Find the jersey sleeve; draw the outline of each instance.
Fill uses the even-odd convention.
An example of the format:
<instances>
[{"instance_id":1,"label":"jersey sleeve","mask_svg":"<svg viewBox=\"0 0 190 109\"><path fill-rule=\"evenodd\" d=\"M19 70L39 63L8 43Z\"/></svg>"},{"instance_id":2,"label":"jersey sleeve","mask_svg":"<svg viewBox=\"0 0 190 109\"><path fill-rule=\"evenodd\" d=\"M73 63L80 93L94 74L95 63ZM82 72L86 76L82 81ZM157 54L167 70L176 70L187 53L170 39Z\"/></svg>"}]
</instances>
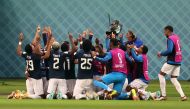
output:
<instances>
[{"instance_id":1,"label":"jersey sleeve","mask_svg":"<svg viewBox=\"0 0 190 109\"><path fill-rule=\"evenodd\" d=\"M173 40L168 39L167 42L167 50L162 52L161 53L162 56L166 56L171 53L172 53L173 47L174 49L174 45L172 41Z\"/></svg>"},{"instance_id":2,"label":"jersey sleeve","mask_svg":"<svg viewBox=\"0 0 190 109\"><path fill-rule=\"evenodd\" d=\"M132 59L130 57L127 52L125 52L125 56L128 62L132 63Z\"/></svg>"},{"instance_id":3,"label":"jersey sleeve","mask_svg":"<svg viewBox=\"0 0 190 109\"><path fill-rule=\"evenodd\" d=\"M131 53L133 58L136 62L143 62L143 59L142 55L138 55L136 54L134 49L131 49Z\"/></svg>"},{"instance_id":4,"label":"jersey sleeve","mask_svg":"<svg viewBox=\"0 0 190 109\"><path fill-rule=\"evenodd\" d=\"M105 62L109 61L112 57L111 52L107 52L105 57L103 58L97 57L95 58L96 60L101 62Z\"/></svg>"}]
</instances>

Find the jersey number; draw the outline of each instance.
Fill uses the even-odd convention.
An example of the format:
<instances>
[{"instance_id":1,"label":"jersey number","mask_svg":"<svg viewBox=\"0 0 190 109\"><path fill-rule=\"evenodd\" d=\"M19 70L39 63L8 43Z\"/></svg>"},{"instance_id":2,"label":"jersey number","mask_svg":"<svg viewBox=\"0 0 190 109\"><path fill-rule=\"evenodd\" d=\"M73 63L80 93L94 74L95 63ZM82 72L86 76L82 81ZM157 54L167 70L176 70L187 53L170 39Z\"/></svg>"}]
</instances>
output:
<instances>
[{"instance_id":1,"label":"jersey number","mask_svg":"<svg viewBox=\"0 0 190 109\"><path fill-rule=\"evenodd\" d=\"M70 70L70 59L66 59L66 63L65 61L64 64L64 69L66 69L66 64L67 62L67 70Z\"/></svg>"},{"instance_id":2,"label":"jersey number","mask_svg":"<svg viewBox=\"0 0 190 109\"><path fill-rule=\"evenodd\" d=\"M177 44L179 52L181 50L179 42L179 40L177 40Z\"/></svg>"},{"instance_id":3,"label":"jersey number","mask_svg":"<svg viewBox=\"0 0 190 109\"><path fill-rule=\"evenodd\" d=\"M122 64L122 57L120 53L118 53L118 55L119 63Z\"/></svg>"},{"instance_id":4,"label":"jersey number","mask_svg":"<svg viewBox=\"0 0 190 109\"><path fill-rule=\"evenodd\" d=\"M59 58L54 58L53 69L59 69L59 64L58 66L59 62Z\"/></svg>"},{"instance_id":5,"label":"jersey number","mask_svg":"<svg viewBox=\"0 0 190 109\"><path fill-rule=\"evenodd\" d=\"M87 69L87 70L91 69L92 63L91 65L92 59L81 58L81 62L82 60L81 65L81 69L84 69L82 70Z\"/></svg>"},{"instance_id":6,"label":"jersey number","mask_svg":"<svg viewBox=\"0 0 190 109\"><path fill-rule=\"evenodd\" d=\"M25 61L27 62L27 70L32 71L34 70L33 62L34 61L30 60Z\"/></svg>"}]
</instances>

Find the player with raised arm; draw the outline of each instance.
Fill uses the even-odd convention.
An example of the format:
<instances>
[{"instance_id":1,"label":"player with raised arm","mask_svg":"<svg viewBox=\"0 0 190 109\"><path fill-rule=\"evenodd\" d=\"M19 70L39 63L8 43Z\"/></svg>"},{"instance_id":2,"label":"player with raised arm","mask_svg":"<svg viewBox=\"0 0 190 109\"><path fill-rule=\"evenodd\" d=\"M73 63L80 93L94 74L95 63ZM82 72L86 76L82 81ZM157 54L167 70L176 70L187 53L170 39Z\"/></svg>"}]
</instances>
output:
<instances>
[{"instance_id":1,"label":"player with raised arm","mask_svg":"<svg viewBox=\"0 0 190 109\"><path fill-rule=\"evenodd\" d=\"M166 74L171 76L171 81L175 87L178 93L180 94L182 102L187 100L187 98L184 93L178 80L177 79L177 78L180 74L180 68L182 60L182 54L180 42L180 37L177 35L173 33L173 27L171 26L166 26L164 29L164 33L167 39L167 50L162 52L158 52L157 56L160 58L162 56L167 56L167 61L163 66L161 69L160 73L158 75L160 83L161 94L162 96L157 100L166 100L166 83L165 76Z\"/></svg>"},{"instance_id":2,"label":"player with raised arm","mask_svg":"<svg viewBox=\"0 0 190 109\"><path fill-rule=\"evenodd\" d=\"M43 84L41 76L41 69L40 65L41 55L39 54L34 53L34 49L35 49L31 44L27 44L25 47L25 52L22 52L22 47L21 47L23 39L23 33L20 33L19 38L19 43L17 49L17 54L22 57L26 60L26 67L27 73L26 71L27 79L26 83L27 89L27 93L29 98L37 99L42 98L43 94L44 94L43 89Z\"/></svg>"},{"instance_id":3,"label":"player with raised arm","mask_svg":"<svg viewBox=\"0 0 190 109\"><path fill-rule=\"evenodd\" d=\"M72 98L74 87L76 82L75 67L74 58L74 54L77 49L72 46L72 48L70 51L70 47L69 42L65 41L64 42L61 46L61 49L65 57L64 63L63 67L65 71L65 76L67 85L68 93L67 92L68 98ZM69 33L69 35L70 43L75 43L74 42L74 38L73 40L72 34ZM70 94L71 96L71 97L69 96ZM71 44L72 45L74 44Z\"/></svg>"},{"instance_id":4,"label":"player with raised arm","mask_svg":"<svg viewBox=\"0 0 190 109\"><path fill-rule=\"evenodd\" d=\"M76 99L87 99L87 97L86 93L83 92L85 91L91 95L93 95L93 84L92 86L93 80L93 70L92 66L93 58L91 54L91 49L92 45L90 41L90 40L85 39L82 44L82 49L81 49L76 53L75 58L75 63L78 63L78 70L76 83L74 89L73 95L75 98Z\"/></svg>"},{"instance_id":5,"label":"player with raised arm","mask_svg":"<svg viewBox=\"0 0 190 109\"><path fill-rule=\"evenodd\" d=\"M126 53L122 50L118 48L118 40L114 38L110 39L110 47L112 49L108 52L107 52L105 57L104 58L96 57L96 53L92 53L94 59L99 61L102 62L106 62L110 60L112 60L112 71L108 74L107 74L94 82L95 86L99 87L107 91L108 91L108 96L107 94L106 99L110 99L115 98L115 96L119 95L121 92L127 76L127 64L126 60L127 58L130 62L131 61ZM112 83L114 83L113 89L111 89L111 88L107 86Z\"/></svg>"},{"instance_id":6,"label":"player with raised arm","mask_svg":"<svg viewBox=\"0 0 190 109\"><path fill-rule=\"evenodd\" d=\"M60 52L60 44L58 42L54 41L52 45L52 50L50 51L46 51L51 53L50 54L50 55L48 59L49 59L49 79L50 77L49 82L48 90L47 92L48 94L46 98L51 99L53 99L55 94L57 94L56 98L59 99L67 99L67 94L66 96L67 91L67 87L65 77L65 71L63 66L65 61L63 60L65 60L65 56L63 52Z\"/></svg>"},{"instance_id":7,"label":"player with raised arm","mask_svg":"<svg viewBox=\"0 0 190 109\"><path fill-rule=\"evenodd\" d=\"M147 92L146 89L148 86L150 79L148 73L148 59L147 55L148 51L148 47L145 45L140 46L135 52L134 45L131 45L131 51L130 49L131 53L133 60L134 58L135 64L133 71L136 75L137 73L136 79L135 79L126 87L126 91L131 93L132 96L131 96L133 100L138 100L139 98L143 100L148 100L150 98L154 99L159 97L160 94L159 91L154 93Z\"/></svg>"}]
</instances>

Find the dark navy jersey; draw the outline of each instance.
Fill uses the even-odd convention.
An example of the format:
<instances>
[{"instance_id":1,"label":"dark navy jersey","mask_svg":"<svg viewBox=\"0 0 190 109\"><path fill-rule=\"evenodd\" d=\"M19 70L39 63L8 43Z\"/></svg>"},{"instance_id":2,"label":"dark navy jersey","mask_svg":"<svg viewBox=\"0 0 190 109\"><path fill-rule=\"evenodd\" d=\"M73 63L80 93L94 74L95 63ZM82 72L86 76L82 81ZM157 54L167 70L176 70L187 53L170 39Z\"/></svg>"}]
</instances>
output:
<instances>
[{"instance_id":1,"label":"dark navy jersey","mask_svg":"<svg viewBox=\"0 0 190 109\"><path fill-rule=\"evenodd\" d=\"M41 56L33 53L31 54L27 54L25 51L24 53L23 51L22 56L26 61L26 68L29 74L29 77L36 79L41 79L42 75L41 74L41 67L40 63L41 59Z\"/></svg>"},{"instance_id":2,"label":"dark navy jersey","mask_svg":"<svg viewBox=\"0 0 190 109\"><path fill-rule=\"evenodd\" d=\"M65 79L76 79L75 72L74 56L74 54L69 53L71 52L63 52L64 56L65 56L65 60L63 61L65 61L63 65L63 67L65 71Z\"/></svg>"},{"instance_id":3,"label":"dark navy jersey","mask_svg":"<svg viewBox=\"0 0 190 109\"><path fill-rule=\"evenodd\" d=\"M49 68L48 63L48 59L41 59L41 65L42 77L46 77L48 80L48 74L49 76L48 72ZM43 49L41 49L41 52L44 56L45 54L45 52L48 52Z\"/></svg>"},{"instance_id":4,"label":"dark navy jersey","mask_svg":"<svg viewBox=\"0 0 190 109\"><path fill-rule=\"evenodd\" d=\"M78 70L77 79L92 79L93 77L93 70L92 66L93 58L90 52L89 53L85 53L84 50L82 50L82 49L78 51L75 56L75 59L78 59Z\"/></svg>"},{"instance_id":5,"label":"dark navy jersey","mask_svg":"<svg viewBox=\"0 0 190 109\"><path fill-rule=\"evenodd\" d=\"M63 67L64 61L65 57L64 59L64 54L63 53L58 51L58 52L51 51L49 59L49 78L64 79L65 79L65 73Z\"/></svg>"}]
</instances>

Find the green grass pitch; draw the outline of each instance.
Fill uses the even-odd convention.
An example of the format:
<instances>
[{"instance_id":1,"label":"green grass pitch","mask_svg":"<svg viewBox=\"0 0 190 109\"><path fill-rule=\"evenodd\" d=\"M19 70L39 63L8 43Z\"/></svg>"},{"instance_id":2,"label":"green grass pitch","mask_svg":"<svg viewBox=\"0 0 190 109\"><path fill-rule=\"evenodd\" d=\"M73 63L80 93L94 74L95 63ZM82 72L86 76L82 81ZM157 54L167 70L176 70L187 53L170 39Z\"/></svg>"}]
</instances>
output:
<instances>
[{"instance_id":1,"label":"green grass pitch","mask_svg":"<svg viewBox=\"0 0 190 109\"><path fill-rule=\"evenodd\" d=\"M166 101L135 101L123 100L119 101L113 100L106 101L108 100L100 100L98 101L92 100L86 101L88 100L28 100L30 99L24 100L10 100L6 99L7 95L12 91L17 89L21 90L25 90L25 81L20 79L18 80L19 79L12 80L14 79L4 80L0 79L0 109L190 109L190 100L184 102L180 101L180 98L174 87L172 85L170 81L167 81L167 92L168 100ZM184 81L180 81L184 91L187 96L190 96L190 82ZM159 85L158 81L152 81L147 89L151 91L155 91L159 90Z\"/></svg>"}]
</instances>

